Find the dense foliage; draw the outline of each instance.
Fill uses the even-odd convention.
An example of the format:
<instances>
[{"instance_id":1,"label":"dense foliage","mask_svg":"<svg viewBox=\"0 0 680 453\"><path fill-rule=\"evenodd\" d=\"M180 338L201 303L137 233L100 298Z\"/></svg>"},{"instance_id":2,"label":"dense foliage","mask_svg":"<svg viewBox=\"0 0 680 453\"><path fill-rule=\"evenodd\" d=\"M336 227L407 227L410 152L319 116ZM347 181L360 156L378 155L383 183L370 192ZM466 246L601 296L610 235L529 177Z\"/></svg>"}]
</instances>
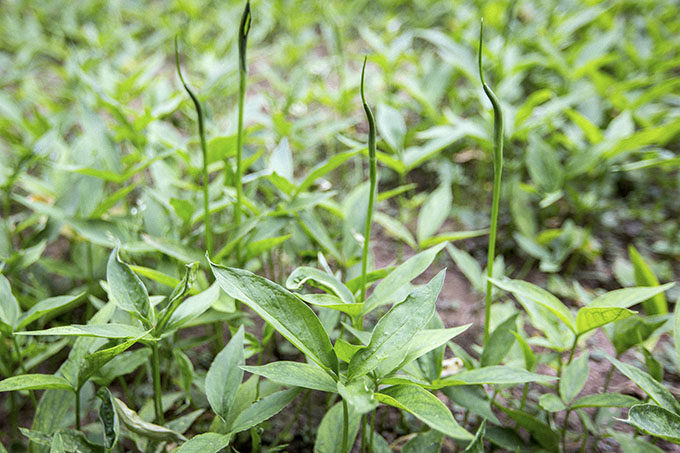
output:
<instances>
[{"instance_id":1,"label":"dense foliage","mask_svg":"<svg viewBox=\"0 0 680 453\"><path fill-rule=\"evenodd\" d=\"M139 2L102 0L34 2L4 1L0 18L0 175L0 451L312 451L318 452L555 451L668 451L680 444L680 405L675 394L680 372L680 288L674 286L680 267L680 95L680 23L675 2L649 0L369 1Z\"/></svg>"}]
</instances>

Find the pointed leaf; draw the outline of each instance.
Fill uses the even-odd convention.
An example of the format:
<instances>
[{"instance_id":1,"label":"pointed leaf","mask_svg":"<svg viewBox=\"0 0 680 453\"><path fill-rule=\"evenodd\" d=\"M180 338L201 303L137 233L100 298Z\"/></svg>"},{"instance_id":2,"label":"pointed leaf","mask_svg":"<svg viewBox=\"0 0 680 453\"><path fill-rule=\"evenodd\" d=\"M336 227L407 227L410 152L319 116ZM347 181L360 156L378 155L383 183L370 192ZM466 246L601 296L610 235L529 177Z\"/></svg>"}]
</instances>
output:
<instances>
[{"instance_id":1,"label":"pointed leaf","mask_svg":"<svg viewBox=\"0 0 680 453\"><path fill-rule=\"evenodd\" d=\"M111 323L109 324L97 324L75 325L56 327L44 330L17 332L16 335L47 336L70 336L93 337L112 339L124 339L143 336L145 332L139 328L124 324L119 324Z\"/></svg>"},{"instance_id":2,"label":"pointed leaf","mask_svg":"<svg viewBox=\"0 0 680 453\"><path fill-rule=\"evenodd\" d=\"M102 422L105 442L107 448L112 449L117 443L119 435L119 421L117 413L114 406L113 398L110 392L106 387L102 387L97 391L97 396L101 401L99 412L100 421Z\"/></svg>"},{"instance_id":3,"label":"pointed leaf","mask_svg":"<svg viewBox=\"0 0 680 453\"><path fill-rule=\"evenodd\" d=\"M343 404L341 402L334 405L324 416L318 428L314 448L314 453L346 453L342 452L343 420ZM348 444L353 445L358 432L361 417L354 413L353 409L349 406L348 411L349 426L348 427Z\"/></svg>"},{"instance_id":4,"label":"pointed leaf","mask_svg":"<svg viewBox=\"0 0 680 453\"><path fill-rule=\"evenodd\" d=\"M118 246L112 252L109 258L107 266L107 281L109 285L111 296L120 308L131 313L136 313L141 319L153 324L154 322L154 313L150 303L148 293L146 288L140 279L130 268L127 264L122 261L118 255Z\"/></svg>"},{"instance_id":5,"label":"pointed leaf","mask_svg":"<svg viewBox=\"0 0 680 453\"><path fill-rule=\"evenodd\" d=\"M636 249L631 244L629 247L629 255L634 268L635 281L637 285L654 286L659 286L659 281L653 272ZM668 313L668 307L665 295L661 292L642 302L644 310L646 315L664 314Z\"/></svg>"},{"instance_id":6,"label":"pointed leaf","mask_svg":"<svg viewBox=\"0 0 680 453\"><path fill-rule=\"evenodd\" d=\"M628 419L623 421L648 434L667 440L676 444L680 444L680 416L659 406L651 404L639 404L630 409L628 415Z\"/></svg>"},{"instance_id":7,"label":"pointed leaf","mask_svg":"<svg viewBox=\"0 0 680 453\"><path fill-rule=\"evenodd\" d=\"M300 390L296 388L280 391L267 396L256 402L247 408L237 416L232 425L229 429L230 433L234 434L248 429L259 424L275 415L288 405L296 397Z\"/></svg>"},{"instance_id":8,"label":"pointed leaf","mask_svg":"<svg viewBox=\"0 0 680 453\"><path fill-rule=\"evenodd\" d=\"M311 267L303 266L295 269L290 275L286 281L286 287L290 290L299 290L306 282L310 282L313 286L317 286L327 291L331 291L345 303L350 304L355 302L354 296L338 279L324 271Z\"/></svg>"},{"instance_id":9,"label":"pointed leaf","mask_svg":"<svg viewBox=\"0 0 680 453\"><path fill-rule=\"evenodd\" d=\"M244 373L240 366L245 363L243 346L244 340L244 329L242 325L237 332L219 354L214 359L205 378L205 390L208 401L211 407L215 413L225 420L233 404Z\"/></svg>"},{"instance_id":10,"label":"pointed leaf","mask_svg":"<svg viewBox=\"0 0 680 453\"><path fill-rule=\"evenodd\" d=\"M640 403L640 400L632 396L615 393L603 393L597 394L587 395L572 402L570 406L572 409L576 409L588 407L630 407L639 403Z\"/></svg>"},{"instance_id":11,"label":"pointed leaf","mask_svg":"<svg viewBox=\"0 0 680 453\"><path fill-rule=\"evenodd\" d=\"M42 374L26 374L24 375L14 376L0 381L0 392L23 390L56 389L74 390L66 379L58 376Z\"/></svg>"},{"instance_id":12,"label":"pointed leaf","mask_svg":"<svg viewBox=\"0 0 680 453\"><path fill-rule=\"evenodd\" d=\"M560 395L565 402L569 403L578 395L585 385L590 371L588 363L588 353L585 352L571 362L563 371L559 384Z\"/></svg>"},{"instance_id":13,"label":"pointed leaf","mask_svg":"<svg viewBox=\"0 0 680 453\"><path fill-rule=\"evenodd\" d=\"M16 327L16 330L20 330L36 320L47 314L64 308L78 301L87 293L83 292L74 296L59 296L46 299L39 302L21 316Z\"/></svg>"},{"instance_id":14,"label":"pointed leaf","mask_svg":"<svg viewBox=\"0 0 680 453\"><path fill-rule=\"evenodd\" d=\"M226 435L209 432L194 436L193 438L183 444L179 449L175 450L178 453L218 453L229 444L231 437L230 433Z\"/></svg>"},{"instance_id":15,"label":"pointed leaf","mask_svg":"<svg viewBox=\"0 0 680 453\"><path fill-rule=\"evenodd\" d=\"M514 344L515 337L512 332L516 329L516 319L520 313L515 313L498 326L493 332L483 350L481 358L481 367L497 365L501 363Z\"/></svg>"},{"instance_id":16,"label":"pointed leaf","mask_svg":"<svg viewBox=\"0 0 680 453\"><path fill-rule=\"evenodd\" d=\"M587 308L596 307L612 307L627 308L663 293L675 284L672 282L658 286L625 288L608 292L598 297L588 304Z\"/></svg>"},{"instance_id":17,"label":"pointed leaf","mask_svg":"<svg viewBox=\"0 0 680 453\"><path fill-rule=\"evenodd\" d=\"M0 323L3 323L13 329L19 318L20 308L18 303L11 290L11 287L9 282L4 275L0 274Z\"/></svg>"},{"instance_id":18,"label":"pointed leaf","mask_svg":"<svg viewBox=\"0 0 680 453\"><path fill-rule=\"evenodd\" d=\"M181 442L187 440L183 435L167 428L145 421L134 411L129 408L119 398L114 398L114 405L119 418L129 431L152 440L174 442Z\"/></svg>"},{"instance_id":19,"label":"pointed leaf","mask_svg":"<svg viewBox=\"0 0 680 453\"><path fill-rule=\"evenodd\" d=\"M576 325L578 334L581 335L589 331L603 326L607 324L633 316L636 312L624 308L610 307L594 307L588 306L582 308L577 312Z\"/></svg>"},{"instance_id":20,"label":"pointed leaf","mask_svg":"<svg viewBox=\"0 0 680 453\"><path fill-rule=\"evenodd\" d=\"M118 345L108 348L100 350L86 356L81 364L78 372L77 389L80 389L87 380L104 365L119 355L140 340L147 333L144 333L139 337L128 340Z\"/></svg>"},{"instance_id":21,"label":"pointed leaf","mask_svg":"<svg viewBox=\"0 0 680 453\"><path fill-rule=\"evenodd\" d=\"M337 392L336 383L327 373L317 366L305 363L285 361L278 361L261 366L241 366L242 369L254 374L265 377L270 380L286 386L293 386L333 393Z\"/></svg>"},{"instance_id":22,"label":"pointed leaf","mask_svg":"<svg viewBox=\"0 0 680 453\"><path fill-rule=\"evenodd\" d=\"M480 425L476 433L474 438L466 448L463 453L484 453L484 444L483 440L485 435L486 429L486 419L484 419Z\"/></svg>"}]
</instances>

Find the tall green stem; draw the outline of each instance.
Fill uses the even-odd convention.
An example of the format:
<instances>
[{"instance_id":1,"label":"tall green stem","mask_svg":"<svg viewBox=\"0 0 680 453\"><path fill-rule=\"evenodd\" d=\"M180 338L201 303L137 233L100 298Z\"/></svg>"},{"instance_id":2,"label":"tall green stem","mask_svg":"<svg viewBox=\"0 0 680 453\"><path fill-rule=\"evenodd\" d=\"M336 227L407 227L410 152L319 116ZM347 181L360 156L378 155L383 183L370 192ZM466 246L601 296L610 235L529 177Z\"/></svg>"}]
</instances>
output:
<instances>
[{"instance_id":1,"label":"tall green stem","mask_svg":"<svg viewBox=\"0 0 680 453\"><path fill-rule=\"evenodd\" d=\"M175 55L176 67L180 80L193 102L197 113L199 134L202 157L202 176L204 215L204 235L205 245L209 255L212 255L212 231L210 221L209 198L209 184L208 161L208 157L204 126L204 116L202 106L197 97L184 80L181 70L179 61L178 42L177 37L175 37Z\"/></svg>"},{"instance_id":2,"label":"tall green stem","mask_svg":"<svg viewBox=\"0 0 680 453\"><path fill-rule=\"evenodd\" d=\"M154 404L156 420L157 424L164 424L164 416L162 404L162 394L160 374L160 361L158 347L158 343L154 341L151 345L152 351L152 367L154 395Z\"/></svg>"},{"instance_id":3,"label":"tall green stem","mask_svg":"<svg viewBox=\"0 0 680 453\"><path fill-rule=\"evenodd\" d=\"M348 410L348 405L345 399L342 400L343 408L343 432L341 453L347 453L348 443L348 427L349 423Z\"/></svg>"},{"instance_id":4,"label":"tall green stem","mask_svg":"<svg viewBox=\"0 0 680 453\"><path fill-rule=\"evenodd\" d=\"M361 294L361 303L365 300L366 291L367 269L370 238L377 183L377 164L376 141L376 130L374 117L372 111L365 101L364 86L365 71L367 59L365 57L362 69L361 84L361 94L363 106L365 111L369 126L369 138L368 142L369 162L369 178L370 184L368 206L364 232L364 239L362 255Z\"/></svg>"},{"instance_id":5,"label":"tall green stem","mask_svg":"<svg viewBox=\"0 0 680 453\"><path fill-rule=\"evenodd\" d=\"M234 209L234 220L236 227L236 232L241 222L241 215L243 199L242 177L243 173L242 163L243 145L244 102L247 83L247 63L246 59L247 39L250 28L251 21L250 2L247 0L241 19L239 31L239 93L238 116L237 143L236 151L237 155L236 182L236 199ZM241 257L240 240L237 246L237 259L240 263Z\"/></svg>"},{"instance_id":6,"label":"tall green stem","mask_svg":"<svg viewBox=\"0 0 680 453\"><path fill-rule=\"evenodd\" d=\"M494 168L494 179L490 234L489 243L487 265L487 275L489 278L493 277L493 265L495 257L495 249L498 217L501 185L501 179L503 164L503 116L500 104L494 93L485 82L482 67L483 31L483 19L480 28L479 49L478 60L480 79L485 93L493 106L494 114L493 164ZM485 304L484 345L488 342L491 313L492 293L492 283L487 280Z\"/></svg>"}]
</instances>

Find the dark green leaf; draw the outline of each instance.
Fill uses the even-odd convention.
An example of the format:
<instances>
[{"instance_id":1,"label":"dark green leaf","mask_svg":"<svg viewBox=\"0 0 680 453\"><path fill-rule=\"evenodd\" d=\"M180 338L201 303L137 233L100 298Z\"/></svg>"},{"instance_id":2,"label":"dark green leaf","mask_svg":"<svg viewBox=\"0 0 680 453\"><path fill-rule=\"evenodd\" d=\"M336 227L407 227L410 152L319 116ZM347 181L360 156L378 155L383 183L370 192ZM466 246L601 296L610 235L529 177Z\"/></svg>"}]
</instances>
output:
<instances>
[{"instance_id":1,"label":"dark green leaf","mask_svg":"<svg viewBox=\"0 0 680 453\"><path fill-rule=\"evenodd\" d=\"M107 449L111 449L117 444L119 433L119 419L114 407L113 397L110 392L106 387L101 387L97 393L97 396L101 401L99 412L99 417L103 427L104 437Z\"/></svg>"},{"instance_id":2,"label":"dark green leaf","mask_svg":"<svg viewBox=\"0 0 680 453\"><path fill-rule=\"evenodd\" d=\"M305 363L284 361L278 361L261 366L241 366L242 369L249 372L263 377L286 386L295 386L333 393L337 392L336 383L327 373L317 366Z\"/></svg>"},{"instance_id":3,"label":"dark green leaf","mask_svg":"<svg viewBox=\"0 0 680 453\"><path fill-rule=\"evenodd\" d=\"M680 445L680 416L659 406L652 404L640 404L632 407L628 413L628 419L623 421L646 433L669 441Z\"/></svg>"},{"instance_id":4,"label":"dark green leaf","mask_svg":"<svg viewBox=\"0 0 680 453\"><path fill-rule=\"evenodd\" d=\"M500 364L514 344L515 337L512 332L516 329L516 320L519 314L518 312L508 318L495 329L491 335L483 350L481 358L481 367L492 366Z\"/></svg>"},{"instance_id":5,"label":"dark green leaf","mask_svg":"<svg viewBox=\"0 0 680 453\"><path fill-rule=\"evenodd\" d=\"M289 389L274 393L265 397L248 407L238 415L229 429L230 433L234 434L251 428L270 418L279 412L292 401L299 394L300 389Z\"/></svg>"}]
</instances>

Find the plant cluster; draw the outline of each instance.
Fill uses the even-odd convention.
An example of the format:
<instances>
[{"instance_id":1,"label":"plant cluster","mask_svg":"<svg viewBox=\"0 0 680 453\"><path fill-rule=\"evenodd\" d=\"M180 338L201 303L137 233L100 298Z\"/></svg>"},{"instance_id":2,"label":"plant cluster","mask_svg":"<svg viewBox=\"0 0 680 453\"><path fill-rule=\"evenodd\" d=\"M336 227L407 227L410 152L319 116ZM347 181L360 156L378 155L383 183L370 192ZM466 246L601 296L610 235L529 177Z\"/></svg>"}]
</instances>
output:
<instances>
[{"instance_id":1,"label":"plant cluster","mask_svg":"<svg viewBox=\"0 0 680 453\"><path fill-rule=\"evenodd\" d=\"M0 64L10 63L0 81L0 154L5 161L0 176L4 199L0 235L0 412L9 416L1 422L0 451L70 452L163 451L193 452L313 450L317 452L586 451L614 443L623 451L664 451L680 443L680 407L670 380L680 376L680 307L674 282L680 248L677 206L666 199L678 190L680 111L676 93L680 22L665 2L563 2L557 7L527 0L461 6L446 20L447 1L367 1L341 3L305 2L269 2L203 6L216 14L205 18L194 4L155 5L171 18L159 29L124 2L8 4L0 39ZM455 273L466 278L476 313L469 320L450 315L444 283ZM347 60L360 41L373 50L358 73ZM132 38L106 27L104 16L131 23ZM313 65L308 56L319 51L317 36L324 37L325 69ZM371 31L361 15L384 25L384 34ZM54 93L43 89L38 77L55 78ZM220 42L210 24L234 33ZM45 24L55 17L63 28L50 33ZM486 44L480 15L494 32ZM378 246L394 248L385 265ZM286 31L299 31L301 41L287 42ZM659 22L640 19L651 11Z\"/></svg>"}]
</instances>

